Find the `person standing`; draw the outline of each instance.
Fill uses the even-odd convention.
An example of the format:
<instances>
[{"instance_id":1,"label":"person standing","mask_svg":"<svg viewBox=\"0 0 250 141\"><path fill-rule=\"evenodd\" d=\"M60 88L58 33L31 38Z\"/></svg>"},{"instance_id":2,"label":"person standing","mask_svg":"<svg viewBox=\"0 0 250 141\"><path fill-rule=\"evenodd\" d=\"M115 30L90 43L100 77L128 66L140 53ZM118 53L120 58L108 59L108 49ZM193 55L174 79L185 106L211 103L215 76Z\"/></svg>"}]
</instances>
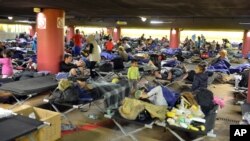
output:
<instances>
[{"instance_id":1,"label":"person standing","mask_svg":"<svg viewBox=\"0 0 250 141\"><path fill-rule=\"evenodd\" d=\"M108 53L112 53L114 46L113 41L112 43L112 39L108 39L110 40L106 43L106 50Z\"/></svg>"},{"instance_id":2,"label":"person standing","mask_svg":"<svg viewBox=\"0 0 250 141\"><path fill-rule=\"evenodd\" d=\"M204 72L206 71L206 67L207 67L206 63L201 63L197 65L195 69L195 73L194 78L192 85L192 89L193 91L203 88L207 88L208 84L208 73Z\"/></svg>"},{"instance_id":3,"label":"person standing","mask_svg":"<svg viewBox=\"0 0 250 141\"><path fill-rule=\"evenodd\" d=\"M95 39L95 36L93 35L89 35L87 38L87 42L89 45L89 52L90 68L90 74L93 79L95 76L95 66L97 62L100 62L101 58L101 50Z\"/></svg>"},{"instance_id":4,"label":"person standing","mask_svg":"<svg viewBox=\"0 0 250 141\"><path fill-rule=\"evenodd\" d=\"M131 63L131 65L129 69L128 70L127 76L129 81L130 89L131 87L131 91L132 95L136 90L137 88L137 84L140 78L140 75L138 65L138 61L136 60L132 60Z\"/></svg>"},{"instance_id":5,"label":"person standing","mask_svg":"<svg viewBox=\"0 0 250 141\"><path fill-rule=\"evenodd\" d=\"M8 50L9 51L5 50L2 52L3 58L0 58L0 63L2 66L2 78L5 78L12 77L13 73L13 69L11 57L11 52L12 51Z\"/></svg>"},{"instance_id":6,"label":"person standing","mask_svg":"<svg viewBox=\"0 0 250 141\"><path fill-rule=\"evenodd\" d=\"M74 45L73 55L76 56L80 56L81 49L82 43L83 38L79 31L79 29L76 29L76 33L73 37Z\"/></svg>"}]
</instances>

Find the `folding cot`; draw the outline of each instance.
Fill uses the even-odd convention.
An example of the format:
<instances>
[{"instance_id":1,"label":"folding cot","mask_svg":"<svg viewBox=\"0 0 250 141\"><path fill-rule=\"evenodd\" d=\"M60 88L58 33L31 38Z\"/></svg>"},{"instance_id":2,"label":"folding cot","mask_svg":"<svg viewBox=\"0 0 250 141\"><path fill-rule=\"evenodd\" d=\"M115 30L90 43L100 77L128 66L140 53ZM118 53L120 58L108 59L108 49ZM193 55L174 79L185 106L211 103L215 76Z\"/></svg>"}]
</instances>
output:
<instances>
[{"instance_id":1,"label":"folding cot","mask_svg":"<svg viewBox=\"0 0 250 141\"><path fill-rule=\"evenodd\" d=\"M57 84L57 82L52 75L47 75L49 76L44 76L40 77L32 78L24 80L16 81L8 83L3 84L0 88L1 91L8 91L12 93L12 95L17 102L13 107L19 104L19 105L23 103L27 100L36 95L42 92L56 88ZM26 96L27 98L21 102L18 98L23 96Z\"/></svg>"},{"instance_id":2,"label":"folding cot","mask_svg":"<svg viewBox=\"0 0 250 141\"><path fill-rule=\"evenodd\" d=\"M98 74L99 78L96 80L100 81L103 80L109 82L111 82L114 77L120 77L118 78L125 76L127 72L123 70L124 71L118 71L104 72L98 71L96 68L96 73Z\"/></svg>"},{"instance_id":3,"label":"folding cot","mask_svg":"<svg viewBox=\"0 0 250 141\"><path fill-rule=\"evenodd\" d=\"M203 140L205 136L214 137L216 137L216 134L214 134L214 130L216 118L218 109L218 105L215 105L205 117L204 119L206 120L205 125L205 131L195 131L184 128L171 125L170 126L167 122L165 125L165 128L170 131L173 135L181 141L185 141L176 131L188 133L188 135L189 135L194 138L193 141L196 141ZM162 124L157 124L160 126L162 126Z\"/></svg>"},{"instance_id":4,"label":"folding cot","mask_svg":"<svg viewBox=\"0 0 250 141\"><path fill-rule=\"evenodd\" d=\"M131 65L130 62L123 62L123 65L121 65L118 63L119 65L116 67L114 63L114 69L112 71L108 72L103 72L98 69L95 69L97 74L98 74L99 78L99 80L102 79L102 80L111 81L110 79L114 78L113 77L113 76L120 77L126 76L128 69L130 66ZM138 66L139 68L140 73L144 73L157 69L146 64L143 64ZM117 57L116 59L118 59Z\"/></svg>"},{"instance_id":5,"label":"folding cot","mask_svg":"<svg viewBox=\"0 0 250 141\"><path fill-rule=\"evenodd\" d=\"M182 132L186 133L192 137L196 138L191 140L196 141L202 140L205 136L214 137L216 137L216 134L214 134L214 128L217 114L218 106L219 105L215 105L214 107L205 117L206 122L205 123L205 131L195 131L188 129L168 124L166 121L162 122L156 119L148 120L144 121L130 120L125 119L119 114L118 110L115 111L113 115L104 114L105 117L113 120L113 121L121 131L123 134L123 136L119 136L119 137L112 140L117 140L123 137L130 136L133 141L137 141L137 139L132 135L134 134L145 129L152 129L154 125L162 127L166 129L172 134L179 140L182 141L186 141L176 132ZM122 127L118 121L126 121L126 122L142 126L142 127L130 132L126 132L123 127Z\"/></svg>"},{"instance_id":6,"label":"folding cot","mask_svg":"<svg viewBox=\"0 0 250 141\"><path fill-rule=\"evenodd\" d=\"M121 131L123 134L123 135L116 138L112 139L112 141L118 140L124 137L128 136L134 141L139 141L132 135L134 134L141 131L145 129L152 129L155 122L154 120L148 120L141 122L143 121L136 121L124 119L123 116L122 118L118 111L116 111L111 115L105 114L104 117L105 117L112 120ZM117 121L123 121L127 122L141 126L141 127L134 130L130 132L126 132L122 125Z\"/></svg>"},{"instance_id":7,"label":"folding cot","mask_svg":"<svg viewBox=\"0 0 250 141\"><path fill-rule=\"evenodd\" d=\"M0 137L1 141L8 141L13 140L17 138L25 136L29 136L30 141L31 140L34 140L34 137L30 134L33 132L47 125L49 125L49 123L43 122L38 120L23 116L19 115L12 115L14 116L7 117L0 119L0 131L1 133Z\"/></svg>"},{"instance_id":8,"label":"folding cot","mask_svg":"<svg viewBox=\"0 0 250 141\"><path fill-rule=\"evenodd\" d=\"M61 113L62 118L63 117L67 120L69 124L69 128L67 128L72 130L76 128L75 126L67 116L68 113L73 111L77 109L83 109L87 107L91 108L90 107L92 103L93 104L98 107L101 112L104 113L106 112L106 109L101 107L94 102L96 102L103 99L104 98L105 105L107 109L111 109L118 108L119 103L129 92L129 88L127 83L125 82L120 83L122 84L117 84L109 83L105 81L99 81L97 82L93 81L91 82L92 86L92 90L88 93L90 96L90 98L81 98L77 101L73 103L59 103L55 101L51 100L47 97L42 101L49 103L52 106L54 110L60 113ZM70 109L64 112L63 112L59 110L59 106L65 106L69 108Z\"/></svg>"},{"instance_id":9,"label":"folding cot","mask_svg":"<svg viewBox=\"0 0 250 141\"><path fill-rule=\"evenodd\" d=\"M88 106L90 107L91 105L91 101L92 103L93 99L88 99L80 100L76 102L72 103L61 103L50 100L49 97L45 97L43 100L44 102L49 103L56 112L60 113L63 118L66 119L69 124L66 129L69 130L74 130L76 127L67 116L66 114L67 114L77 109L83 109ZM69 107L67 108L69 109L63 112L60 109L59 111L59 106ZM62 130L64 130L63 128Z\"/></svg>"}]
</instances>

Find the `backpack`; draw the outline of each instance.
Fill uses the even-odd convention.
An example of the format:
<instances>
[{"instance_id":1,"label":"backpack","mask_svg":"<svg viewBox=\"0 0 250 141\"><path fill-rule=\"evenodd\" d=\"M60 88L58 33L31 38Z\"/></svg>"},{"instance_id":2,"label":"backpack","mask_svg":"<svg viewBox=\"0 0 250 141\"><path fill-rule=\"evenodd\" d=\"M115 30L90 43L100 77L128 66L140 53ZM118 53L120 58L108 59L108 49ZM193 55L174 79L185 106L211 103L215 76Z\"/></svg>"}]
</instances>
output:
<instances>
[{"instance_id":1,"label":"backpack","mask_svg":"<svg viewBox=\"0 0 250 141\"><path fill-rule=\"evenodd\" d=\"M249 74L250 70L246 70L244 71L243 71L241 75L242 75L242 78L240 82L239 81L239 86L242 87L248 87L248 82Z\"/></svg>"},{"instance_id":2,"label":"backpack","mask_svg":"<svg viewBox=\"0 0 250 141\"><path fill-rule=\"evenodd\" d=\"M72 82L66 79L61 79L58 84L58 86L54 92L52 94L49 99L54 102L63 103L76 103L79 99L79 93L78 89L74 86Z\"/></svg>"},{"instance_id":3,"label":"backpack","mask_svg":"<svg viewBox=\"0 0 250 141\"><path fill-rule=\"evenodd\" d=\"M99 69L101 72L108 72L112 71L112 64L107 62L106 62L100 66Z\"/></svg>"}]
</instances>

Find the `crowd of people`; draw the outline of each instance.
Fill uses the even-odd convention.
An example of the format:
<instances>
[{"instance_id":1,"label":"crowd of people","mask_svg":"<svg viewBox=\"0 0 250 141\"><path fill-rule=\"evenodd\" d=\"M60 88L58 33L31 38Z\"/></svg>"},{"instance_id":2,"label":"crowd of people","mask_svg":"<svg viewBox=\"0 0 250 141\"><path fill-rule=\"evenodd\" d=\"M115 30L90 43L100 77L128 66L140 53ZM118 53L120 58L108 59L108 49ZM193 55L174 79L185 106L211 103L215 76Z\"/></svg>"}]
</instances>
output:
<instances>
[{"instance_id":1,"label":"crowd of people","mask_svg":"<svg viewBox=\"0 0 250 141\"><path fill-rule=\"evenodd\" d=\"M75 34L70 41L65 40L65 52L63 60L60 63L60 72L65 73L67 77L90 77L93 79L97 76L96 67L107 59L101 57L101 52L106 52L109 54L114 54L121 58L123 62L131 62L131 64L127 71L127 78L129 81L132 95L136 95L138 88L137 84L139 83L141 77L138 64L146 64L154 67L150 74L156 79L166 80L172 82L176 80L185 80L191 77L192 83L191 92L208 86L207 82L209 75L206 71L208 66L214 64L220 60L228 61L227 55L229 51L231 51L232 47L230 43L227 39L223 39L223 43L221 45L214 41L210 42L206 42L205 36L201 35L196 39L193 35L191 39L186 38L180 45L179 49L185 52L189 52L190 57L197 55L202 59L205 59L210 57L214 57L218 54L219 56L209 63L205 61L200 62L192 71L188 70L180 56L185 58L185 55L181 54L175 54L175 56L171 56L170 62L171 61L175 63L170 70L163 70L160 62L166 58L160 57L156 60L151 60L150 55L144 53L143 57L138 59L137 54L146 51L153 51L158 53L163 49L170 49L168 37L164 37L160 40L152 39L151 35L147 40L143 35L137 39L133 39L126 37L122 38L116 42L112 41L111 35L106 35L102 32L91 35L82 35L77 28ZM12 43L1 43L1 48L3 48L2 54L2 58L0 58L0 64L2 64L2 78L12 77L14 73L13 69L12 60L13 55L11 50L5 50L9 45L23 47L28 42L20 42L22 40L31 41L33 45L36 41L36 37L31 38L25 34L20 34L19 38L15 40L19 42ZM161 87L157 87L149 91L147 95L143 93L139 94L139 97L144 98L151 98L152 93L157 93L157 97L162 99L164 92ZM36 71L36 66L30 57L26 66L28 70ZM166 105L166 102L156 100L155 104ZM36 54L36 47L32 47L32 49ZM209 55L204 56L205 52Z\"/></svg>"}]
</instances>

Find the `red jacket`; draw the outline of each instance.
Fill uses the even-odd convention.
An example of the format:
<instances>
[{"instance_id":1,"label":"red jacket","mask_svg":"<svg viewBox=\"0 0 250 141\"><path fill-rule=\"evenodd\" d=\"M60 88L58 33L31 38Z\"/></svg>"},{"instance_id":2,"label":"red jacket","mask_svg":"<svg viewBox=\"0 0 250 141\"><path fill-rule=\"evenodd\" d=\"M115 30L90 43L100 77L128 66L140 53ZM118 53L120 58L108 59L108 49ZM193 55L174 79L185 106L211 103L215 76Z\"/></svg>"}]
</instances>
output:
<instances>
[{"instance_id":1,"label":"red jacket","mask_svg":"<svg viewBox=\"0 0 250 141\"><path fill-rule=\"evenodd\" d=\"M108 41L106 44L106 50L108 51L112 51L114 47L113 43L111 42L113 41Z\"/></svg>"}]
</instances>

